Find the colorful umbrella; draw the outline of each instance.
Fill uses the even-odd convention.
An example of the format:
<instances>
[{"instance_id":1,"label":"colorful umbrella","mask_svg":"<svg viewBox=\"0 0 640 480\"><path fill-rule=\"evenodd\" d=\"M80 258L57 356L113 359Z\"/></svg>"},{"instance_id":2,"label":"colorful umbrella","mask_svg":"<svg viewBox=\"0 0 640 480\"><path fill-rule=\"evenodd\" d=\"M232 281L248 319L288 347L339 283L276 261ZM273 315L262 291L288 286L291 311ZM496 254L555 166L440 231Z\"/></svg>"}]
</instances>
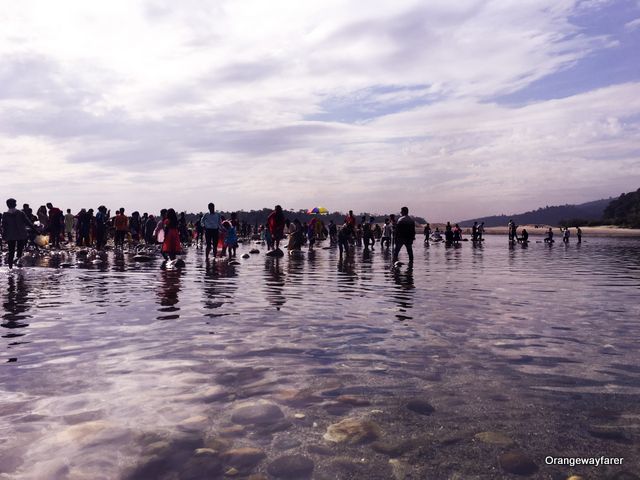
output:
<instances>
[{"instance_id":1,"label":"colorful umbrella","mask_svg":"<svg viewBox=\"0 0 640 480\"><path fill-rule=\"evenodd\" d=\"M307 214L319 214L324 215L322 214L327 214L330 212L324 207L315 207L311 209L309 209L307 210Z\"/></svg>"}]
</instances>

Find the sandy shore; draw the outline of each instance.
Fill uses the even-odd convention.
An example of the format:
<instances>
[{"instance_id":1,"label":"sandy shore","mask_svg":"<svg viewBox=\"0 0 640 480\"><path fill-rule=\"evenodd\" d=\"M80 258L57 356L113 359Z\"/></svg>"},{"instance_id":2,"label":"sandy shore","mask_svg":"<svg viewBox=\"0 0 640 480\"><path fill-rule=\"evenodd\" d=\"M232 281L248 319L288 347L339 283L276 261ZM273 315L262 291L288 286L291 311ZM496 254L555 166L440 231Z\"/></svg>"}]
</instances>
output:
<instances>
[{"instance_id":1,"label":"sandy shore","mask_svg":"<svg viewBox=\"0 0 640 480\"><path fill-rule=\"evenodd\" d=\"M608 226L586 227L581 227L583 234L583 238L592 237L636 237L640 238L640 229L623 228L614 226ZM524 227L526 228L529 234L535 236L545 236L549 227L548 225L522 225L518 227L518 235ZM507 225L499 227L485 227L485 235L507 235ZM444 225L436 224L431 225L433 231L437 226L444 233ZM463 228L464 235L467 236L471 234L471 228ZM553 231L556 236L560 235L560 228L556 227L552 227ZM576 232L576 228L570 228L571 236L575 238ZM424 226L417 228L418 234L422 234Z\"/></svg>"}]
</instances>

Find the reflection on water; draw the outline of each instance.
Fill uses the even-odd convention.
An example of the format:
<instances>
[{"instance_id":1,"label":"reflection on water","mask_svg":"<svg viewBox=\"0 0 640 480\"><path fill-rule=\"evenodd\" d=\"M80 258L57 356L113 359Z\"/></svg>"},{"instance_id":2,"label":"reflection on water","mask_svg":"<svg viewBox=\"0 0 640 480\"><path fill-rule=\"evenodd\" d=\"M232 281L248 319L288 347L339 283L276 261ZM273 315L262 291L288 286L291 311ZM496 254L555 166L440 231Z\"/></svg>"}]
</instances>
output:
<instances>
[{"instance_id":1,"label":"reflection on water","mask_svg":"<svg viewBox=\"0 0 640 480\"><path fill-rule=\"evenodd\" d=\"M636 452L640 433L640 371L637 345L640 335L640 241L617 239L590 239L581 245L508 245L505 239L491 237L481 244L463 243L457 247L416 244L414 268L393 268L389 251L357 249L343 258L323 245L298 257L271 258L259 253L234 265L224 260L205 262L201 250L190 250L183 270L162 267L161 259L139 264L127 253L26 257L23 269L10 272L0 266L1 335L0 474L12 479L115 478L245 478L258 472L269 478L495 478L515 472L502 455L526 452L531 478L565 478L574 473L590 478L610 478L640 469ZM544 465L544 456L625 456L625 466L598 470ZM371 429L344 443L330 441L329 426L350 418L352 430ZM238 258L250 248L240 247Z\"/></svg>"}]
</instances>

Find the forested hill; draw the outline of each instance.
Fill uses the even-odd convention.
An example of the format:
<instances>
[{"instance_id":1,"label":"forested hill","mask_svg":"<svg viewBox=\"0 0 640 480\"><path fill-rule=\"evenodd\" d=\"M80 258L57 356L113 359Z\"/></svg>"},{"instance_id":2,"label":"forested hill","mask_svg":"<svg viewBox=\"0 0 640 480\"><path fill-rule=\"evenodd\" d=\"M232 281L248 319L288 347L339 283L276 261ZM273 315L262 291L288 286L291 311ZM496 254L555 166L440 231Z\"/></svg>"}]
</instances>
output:
<instances>
[{"instance_id":1,"label":"forested hill","mask_svg":"<svg viewBox=\"0 0 640 480\"><path fill-rule=\"evenodd\" d=\"M634 192L624 193L617 199L612 201L606 208L604 212L605 221L612 224L634 228L640 228L640 188Z\"/></svg>"},{"instance_id":2,"label":"forested hill","mask_svg":"<svg viewBox=\"0 0 640 480\"><path fill-rule=\"evenodd\" d=\"M585 225L591 223L601 223L603 219L605 209L614 199L610 198L585 203L577 205L547 206L536 210L514 215L499 215L467 220L459 222L460 226L468 227L473 225L473 221L484 222L486 227L499 226L505 226L511 218L517 225L533 224L557 226L562 224L575 225Z\"/></svg>"}]
</instances>

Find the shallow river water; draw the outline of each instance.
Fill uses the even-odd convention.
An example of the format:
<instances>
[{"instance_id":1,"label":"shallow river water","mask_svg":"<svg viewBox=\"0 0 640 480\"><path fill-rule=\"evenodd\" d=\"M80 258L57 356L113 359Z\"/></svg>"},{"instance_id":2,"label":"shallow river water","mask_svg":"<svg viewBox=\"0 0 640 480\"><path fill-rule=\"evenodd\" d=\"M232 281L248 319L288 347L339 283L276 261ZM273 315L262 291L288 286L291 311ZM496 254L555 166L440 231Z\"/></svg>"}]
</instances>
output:
<instances>
[{"instance_id":1,"label":"shallow river water","mask_svg":"<svg viewBox=\"0 0 640 480\"><path fill-rule=\"evenodd\" d=\"M160 270L161 261L137 264L129 254L111 252L103 264L77 263L75 256L25 259L25 267L10 272L0 265L0 479L123 479L308 478L419 479L566 478L575 473L587 478L632 479L640 470L640 241L631 239L588 239L582 244L547 246L538 242L510 248L504 237L489 237L480 248L467 242L456 248L416 243L414 268L392 268L389 253L356 251L353 261L339 262L337 250L320 248L299 258L270 259L261 245L240 246L237 266L221 260L207 265L201 250L190 248L184 271ZM580 466L548 465L548 457L622 457L622 465ZM256 246L262 251L245 260L240 256ZM62 261L71 261L72 268L56 268Z\"/></svg>"}]
</instances>

